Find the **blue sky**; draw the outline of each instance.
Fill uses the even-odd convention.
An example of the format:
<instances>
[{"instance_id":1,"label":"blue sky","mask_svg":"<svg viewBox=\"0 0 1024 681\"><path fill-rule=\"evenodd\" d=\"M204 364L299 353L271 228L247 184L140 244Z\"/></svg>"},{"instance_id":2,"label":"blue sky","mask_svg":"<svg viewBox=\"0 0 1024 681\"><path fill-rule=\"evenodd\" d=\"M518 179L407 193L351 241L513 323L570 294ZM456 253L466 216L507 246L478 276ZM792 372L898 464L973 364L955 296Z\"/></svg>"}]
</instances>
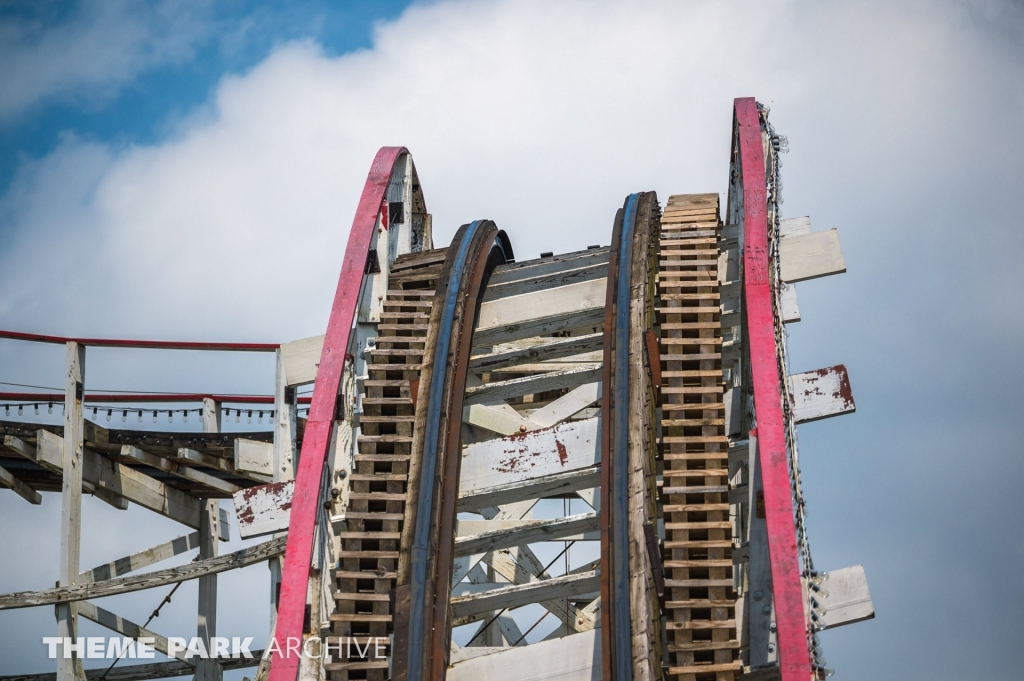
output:
<instances>
[{"instance_id":1,"label":"blue sky","mask_svg":"<svg viewBox=\"0 0 1024 681\"><path fill-rule=\"evenodd\" d=\"M607 243L615 210L629 192L691 193L726 190L732 98L751 95L772 106L772 123L791 143L784 161L783 218L810 215L815 229L839 229L848 273L797 285L803 321L789 328L792 371L847 364L858 413L802 426L799 432L814 562L825 570L863 563L874 599L877 619L823 634L835 679L1010 679L1024 666L1021 518L1024 514L1023 397L1024 253L1024 9L1000 0L908 2L665 2L450 0L430 3L5 3L0 9L0 328L66 335L280 342L323 333L354 208L373 154L382 145L406 144L414 155L440 247L467 221L489 217L509 232L519 258ZM269 393L274 368L257 358L90 351L86 384L99 389ZM0 558L0 592L41 588L56 579L58 498L48 494L39 508L0 491L0 519L18 518ZM82 563L98 564L176 535L170 524L134 509L119 513L86 499ZM52 610L0 612L0 673L45 670L40 638L53 632ZM221 583L222 629L226 635L266 635L266 570L259 566ZM62 351L4 341L0 343L0 381L61 386ZM195 626L189 586L159 622L165 632ZM122 597L110 608L144 622L153 599Z\"/></svg>"},{"instance_id":2,"label":"blue sky","mask_svg":"<svg viewBox=\"0 0 1024 681\"><path fill-rule=\"evenodd\" d=\"M329 56L371 47L374 22L395 18L410 3L391 0L368 2L310 0L299 7L293 2L246 3L238 1L189 3L186 11L177 3L83 3L48 0L3 3L0 7L0 31L14 39L0 50L6 60L26 65L54 58L55 36L60 35L64 46L111 42L112 59L121 65L107 72L79 73L77 78L59 75L73 69L61 61L84 56L67 53L42 70L54 83L33 94L3 97L11 102L0 115L0 186L7 187L21 162L50 154L65 134L117 144L151 144L165 137L180 119L207 101L219 81L228 73L243 73L264 59L274 47L291 40L315 40ZM169 14L173 17L173 29L165 30ZM123 39L126 32L135 33L136 40Z\"/></svg>"}]
</instances>

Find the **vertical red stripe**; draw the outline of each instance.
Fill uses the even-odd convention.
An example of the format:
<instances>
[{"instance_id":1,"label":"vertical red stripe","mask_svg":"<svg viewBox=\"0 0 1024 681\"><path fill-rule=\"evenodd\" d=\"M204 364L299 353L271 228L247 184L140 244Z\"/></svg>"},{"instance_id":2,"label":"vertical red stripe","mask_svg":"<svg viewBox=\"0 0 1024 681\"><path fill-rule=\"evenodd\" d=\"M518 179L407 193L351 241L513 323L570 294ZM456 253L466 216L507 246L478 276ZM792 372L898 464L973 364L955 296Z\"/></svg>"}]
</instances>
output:
<instances>
[{"instance_id":1,"label":"vertical red stripe","mask_svg":"<svg viewBox=\"0 0 1024 681\"><path fill-rule=\"evenodd\" d=\"M335 297L330 316L299 460L290 518L280 593L275 637L279 651L273 654L268 681L295 681L300 660L294 649L295 641L301 642L321 475L331 434L342 371L359 299L359 294L373 232L395 162L406 149L402 147L383 147L376 155L364 187L350 233ZM289 640L293 641L290 655L288 644Z\"/></svg>"},{"instance_id":2,"label":"vertical red stripe","mask_svg":"<svg viewBox=\"0 0 1024 681\"><path fill-rule=\"evenodd\" d=\"M743 189L744 263L744 284L751 368L764 496L782 681L809 681L811 674L790 481L787 448L782 408L770 280L765 161L757 104L753 98L739 98L734 101Z\"/></svg>"}]
</instances>

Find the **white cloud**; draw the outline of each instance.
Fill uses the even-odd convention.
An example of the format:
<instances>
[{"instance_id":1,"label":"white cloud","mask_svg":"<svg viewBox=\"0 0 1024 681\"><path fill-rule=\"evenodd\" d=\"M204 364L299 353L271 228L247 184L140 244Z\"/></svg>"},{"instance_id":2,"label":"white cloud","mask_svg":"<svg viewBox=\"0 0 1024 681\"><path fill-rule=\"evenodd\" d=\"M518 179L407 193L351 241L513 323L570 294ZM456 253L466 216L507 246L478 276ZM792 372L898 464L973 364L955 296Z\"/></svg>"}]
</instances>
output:
<instances>
[{"instance_id":1,"label":"white cloud","mask_svg":"<svg viewBox=\"0 0 1024 681\"><path fill-rule=\"evenodd\" d=\"M792 332L796 370L845 360L851 367L860 413L848 421L850 466L884 468L888 457L917 457L928 467L932 452L894 451L887 434L955 419L981 403L958 401L955 389L1002 391L1024 378L1024 368L1014 352L1022 339L1021 195L1017 188L1024 173L1024 95L1020 9L995 3L687 3L527 2L510 1L417 6L378 28L374 48L330 59L311 43L286 44L249 73L224 79L208 107L161 145L115 149L70 138L50 157L25 168L0 205L7 237L0 259L0 326L66 334L284 341L323 332L358 194L375 151L382 145L405 144L415 156L440 246L466 221L487 216L509 231L520 259L608 242L614 212L628 192L655 188L660 194L725 190L732 97L752 95L773 106L772 119L794 149L784 160L786 215L811 214L818 228L840 227L849 274L799 286L804 319ZM911 674L932 644L922 641L912 654L902 647L916 623L944 618L937 598L860 629L892 672ZM810 490L825 567L855 520L829 514L829 490L845 489L846 480L825 473ZM948 539L916 522L928 506L876 499L894 524L889 534L912 533L933 548ZM909 576L880 562L868 566L880 593L897 591ZM879 678L874 662L847 651L848 669ZM994 645L997 635L979 629L964 647ZM966 569L979 580L994 579L983 562L972 558ZM997 416L1016 404L1011 396L991 402ZM936 670L958 671L951 649ZM1012 619L994 619L993 630L1014 631ZM1004 647L983 659L1009 659ZM984 351L1004 359L986 363Z\"/></svg>"},{"instance_id":2,"label":"white cloud","mask_svg":"<svg viewBox=\"0 0 1024 681\"><path fill-rule=\"evenodd\" d=\"M191 56L196 45L209 35L210 27L206 21L206 3L179 4L167 1L156 3L136 3L117 1L81 3L68 20L54 26L44 26L38 21L8 17L0 25L0 120L10 122L43 102L77 100L95 102L108 98L146 69L182 60Z\"/></svg>"}]
</instances>

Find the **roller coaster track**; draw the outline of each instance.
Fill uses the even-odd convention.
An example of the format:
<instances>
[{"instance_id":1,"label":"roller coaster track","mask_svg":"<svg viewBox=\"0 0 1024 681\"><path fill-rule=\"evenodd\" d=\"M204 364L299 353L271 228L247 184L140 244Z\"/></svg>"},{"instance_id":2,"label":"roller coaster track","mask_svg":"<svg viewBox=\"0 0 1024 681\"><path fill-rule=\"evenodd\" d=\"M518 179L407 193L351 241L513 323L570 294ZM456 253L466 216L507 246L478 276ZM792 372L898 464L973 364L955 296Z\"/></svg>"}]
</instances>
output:
<instances>
[{"instance_id":1,"label":"roller coaster track","mask_svg":"<svg viewBox=\"0 0 1024 681\"><path fill-rule=\"evenodd\" d=\"M860 567L816 573L807 541L794 426L854 409L844 367L787 376L784 326L798 320L794 282L844 271L835 231L811 232L808 219L780 220L777 153L785 146L754 99L736 99L727 202L715 194L672 194L662 208L654 191L630 194L610 221L608 245L516 262L510 237L489 219L462 224L447 248L433 249L431 222L410 153L403 148L382 148L374 161L356 212L325 337L282 345L279 391L294 412L294 386L314 383L308 419L287 445L288 419L277 416L273 485L235 493L277 500L261 532L285 531L273 636L256 676L258 681L500 679L714 681L824 678L816 631L870 617L873 613ZM251 509L239 513L240 522L253 524Z\"/></svg>"}]
</instances>

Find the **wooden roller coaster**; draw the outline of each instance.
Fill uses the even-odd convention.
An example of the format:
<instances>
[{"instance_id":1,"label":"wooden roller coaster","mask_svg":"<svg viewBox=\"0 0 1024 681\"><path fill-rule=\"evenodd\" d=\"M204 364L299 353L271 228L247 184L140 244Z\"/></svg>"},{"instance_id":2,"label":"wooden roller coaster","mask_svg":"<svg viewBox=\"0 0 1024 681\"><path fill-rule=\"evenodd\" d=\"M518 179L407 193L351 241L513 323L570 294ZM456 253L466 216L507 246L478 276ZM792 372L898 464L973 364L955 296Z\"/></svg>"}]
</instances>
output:
<instances>
[{"instance_id":1,"label":"wooden roller coaster","mask_svg":"<svg viewBox=\"0 0 1024 681\"><path fill-rule=\"evenodd\" d=\"M777 155L787 146L768 121L767 110L750 98L735 100L728 194L676 194L662 206L653 192L631 194L613 218L609 245L517 262L510 237L487 219L463 224L447 248L433 248L431 219L409 151L384 147L374 161L357 209L326 334L281 345L175 343L59 338L2 331L4 338L67 345L67 382L64 394L5 393L7 405L65 404L63 427L3 421L0 483L35 504L41 491L62 491L61 580L56 588L0 595L0 609L56 604L59 636L74 638L82 616L133 640L148 637L167 662L122 665L105 679L130 680L179 676L218 681L225 670L250 667L259 681L548 679L557 680L803 681L828 675L816 632L874 616L862 567L817 572L808 547L796 436L796 424L854 411L845 366L789 375L785 325L800 320L794 283L846 271L835 230L811 231L809 218L781 219ZM85 348L109 346L276 352L277 370L274 396L175 395L173 402L201 401L203 433L106 429L85 418L91 404L125 402L102 410L143 415L143 403L171 397L91 394L84 389ZM217 573L265 560L272 566L272 636L256 657L201 657L90 602L107 596L200 579L198 640L215 649ZM123 510L130 501L189 526L196 532L83 573L77 565L82 491ZM221 411L252 414L253 403L270 413L272 431L221 432ZM0 677L0 681L101 678L73 653L57 657L58 673ZM220 557L216 547L232 523L217 501L231 497L241 537L270 536L269 540ZM197 548L198 559L183 566L139 572L147 566ZM297 397L296 388L313 384L312 395Z\"/></svg>"}]
</instances>

